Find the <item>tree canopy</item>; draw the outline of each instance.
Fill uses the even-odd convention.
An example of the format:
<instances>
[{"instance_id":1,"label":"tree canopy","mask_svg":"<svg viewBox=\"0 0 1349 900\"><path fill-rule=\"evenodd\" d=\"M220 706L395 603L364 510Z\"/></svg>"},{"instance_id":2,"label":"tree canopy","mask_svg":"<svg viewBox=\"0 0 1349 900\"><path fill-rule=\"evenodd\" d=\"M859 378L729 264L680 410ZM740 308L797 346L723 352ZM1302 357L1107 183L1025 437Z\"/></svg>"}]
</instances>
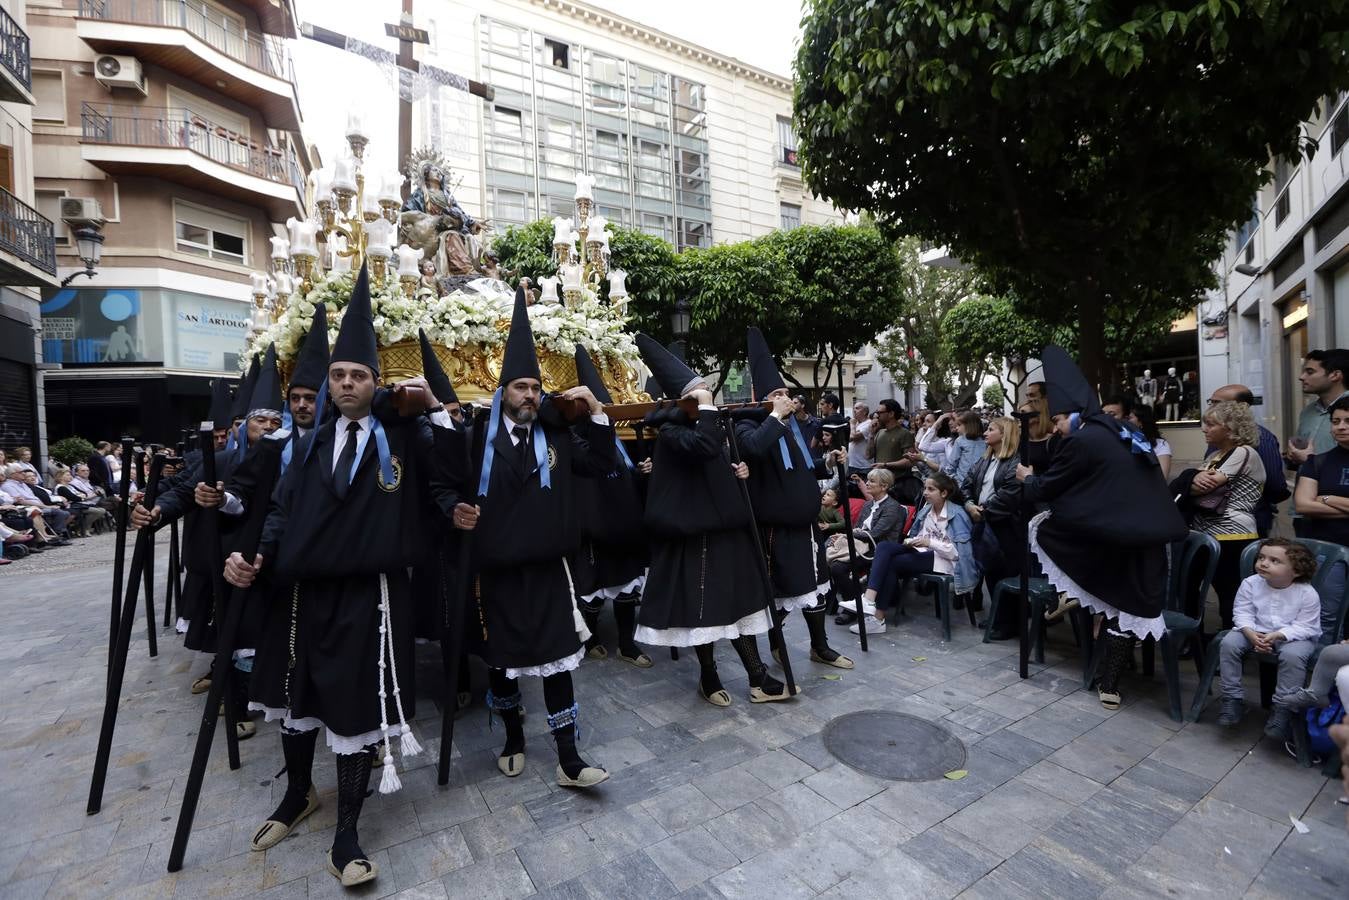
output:
<instances>
[{"instance_id":1,"label":"tree canopy","mask_svg":"<svg viewBox=\"0 0 1349 900\"><path fill-rule=\"evenodd\" d=\"M1323 96L1349 86L1349 0L1218 0L1120 3L1093 0L811 0L796 64L795 113L804 177L813 189L844 208L871 210L880 221L940 244L989 275L997 292L1016 296L1017 308L1051 322L1077 322L1080 357L1086 369L1105 379L1107 321L1122 335L1135 316L1148 327L1191 306L1212 280L1211 268L1229 229L1249 217L1252 197L1265 180L1270 152L1290 157L1312 149L1298 128Z\"/></svg>"}]
</instances>

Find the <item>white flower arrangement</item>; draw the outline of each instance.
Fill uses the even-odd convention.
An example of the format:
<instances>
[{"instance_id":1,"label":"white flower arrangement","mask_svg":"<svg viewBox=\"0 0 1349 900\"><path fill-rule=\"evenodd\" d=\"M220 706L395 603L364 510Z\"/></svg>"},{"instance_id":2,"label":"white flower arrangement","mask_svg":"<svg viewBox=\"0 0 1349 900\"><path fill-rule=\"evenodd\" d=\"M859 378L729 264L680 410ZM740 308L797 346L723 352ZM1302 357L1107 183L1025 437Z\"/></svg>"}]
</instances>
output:
<instances>
[{"instance_id":1,"label":"white flower arrangement","mask_svg":"<svg viewBox=\"0 0 1349 900\"><path fill-rule=\"evenodd\" d=\"M378 342L382 347L417 338L419 328L424 329L430 339L451 349L471 345L492 348L504 343L515 297L502 283L476 282L472 291L456 290L443 297L434 297L429 289L421 289L410 300L392 280L387 286L373 285L371 294L373 321ZM634 364L639 358L634 339L624 328L626 321L615 308L601 303L596 294L587 286L580 302L571 307L550 303L536 304L528 309L536 346L570 357L578 343L599 358L613 354ZM243 367L254 353L275 342L279 360L294 359L308 330L317 303L325 303L331 341L335 341L354 280L353 273L330 274L303 296L296 294L276 321L250 339L249 351L240 359Z\"/></svg>"}]
</instances>

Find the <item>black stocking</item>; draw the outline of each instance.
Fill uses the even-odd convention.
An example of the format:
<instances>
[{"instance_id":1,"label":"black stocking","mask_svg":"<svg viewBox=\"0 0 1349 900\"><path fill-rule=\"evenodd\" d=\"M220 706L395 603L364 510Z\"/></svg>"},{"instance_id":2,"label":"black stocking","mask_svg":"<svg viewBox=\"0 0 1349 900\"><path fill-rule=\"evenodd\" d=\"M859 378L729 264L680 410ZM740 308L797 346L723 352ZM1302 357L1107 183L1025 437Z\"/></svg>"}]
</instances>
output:
<instances>
[{"instance_id":1,"label":"black stocking","mask_svg":"<svg viewBox=\"0 0 1349 900\"><path fill-rule=\"evenodd\" d=\"M603 604L602 600L595 601L592 606L590 601L580 600L579 605L580 611L588 629L591 633L590 637L585 643L585 648L587 652L602 643L598 635L598 624L600 611Z\"/></svg>"},{"instance_id":2,"label":"black stocking","mask_svg":"<svg viewBox=\"0 0 1349 900\"><path fill-rule=\"evenodd\" d=\"M338 789L338 817L332 852L333 863L340 872L351 860L367 858L358 843L357 825L363 803L368 791L373 758L371 748L356 753L336 755L336 762Z\"/></svg>"},{"instance_id":3,"label":"black stocking","mask_svg":"<svg viewBox=\"0 0 1349 900\"><path fill-rule=\"evenodd\" d=\"M578 712L571 673L567 671L543 677L543 688L545 703L549 713L549 724L556 742L559 764L570 779L578 777L587 764L581 757L576 747L576 720Z\"/></svg>"},{"instance_id":4,"label":"black stocking","mask_svg":"<svg viewBox=\"0 0 1349 900\"><path fill-rule=\"evenodd\" d=\"M488 709L494 711L499 715L505 727L507 740L500 756L504 758L524 751L525 742L519 705L520 697L518 681L507 677L504 669L493 668L488 670L491 695Z\"/></svg>"},{"instance_id":5,"label":"black stocking","mask_svg":"<svg viewBox=\"0 0 1349 900\"><path fill-rule=\"evenodd\" d=\"M784 650L783 643L785 637L782 633L782 627L789 612L777 608L775 602L771 610L775 627L769 631L768 637L771 651L779 655Z\"/></svg>"},{"instance_id":6,"label":"black stocking","mask_svg":"<svg viewBox=\"0 0 1349 900\"><path fill-rule=\"evenodd\" d=\"M770 675L759 654L756 637L752 635L743 635L732 640L733 645L738 653L749 678L750 685L761 689L764 693L779 694L785 690L784 685Z\"/></svg>"},{"instance_id":7,"label":"black stocking","mask_svg":"<svg viewBox=\"0 0 1349 900\"><path fill-rule=\"evenodd\" d=\"M710 696L723 688L718 676L713 643L695 645L694 649L699 662L700 670L700 686L705 696Z\"/></svg>"},{"instance_id":8,"label":"black stocking","mask_svg":"<svg viewBox=\"0 0 1349 900\"><path fill-rule=\"evenodd\" d=\"M1098 677L1098 690L1107 693L1117 693L1120 674L1133 659L1134 635L1119 629L1118 619L1111 619L1103 623L1101 639L1105 642L1101 667Z\"/></svg>"},{"instance_id":9,"label":"black stocking","mask_svg":"<svg viewBox=\"0 0 1349 900\"><path fill-rule=\"evenodd\" d=\"M618 647L621 655L631 658L638 656L642 651L635 642L634 637L636 622L636 603L621 599L613 601L613 609L618 635Z\"/></svg>"},{"instance_id":10,"label":"black stocking","mask_svg":"<svg viewBox=\"0 0 1349 900\"><path fill-rule=\"evenodd\" d=\"M825 623L826 613L825 606L822 604L816 608L803 610L802 614L809 630L811 645L817 656L829 662L834 661L840 655L830 647L827 636Z\"/></svg>"},{"instance_id":11,"label":"black stocking","mask_svg":"<svg viewBox=\"0 0 1349 900\"><path fill-rule=\"evenodd\" d=\"M269 819L291 824L306 808L308 794L312 784L312 769L316 743L319 732L317 728L304 732L293 732L283 729L280 735L287 776L287 789L278 807Z\"/></svg>"}]
</instances>

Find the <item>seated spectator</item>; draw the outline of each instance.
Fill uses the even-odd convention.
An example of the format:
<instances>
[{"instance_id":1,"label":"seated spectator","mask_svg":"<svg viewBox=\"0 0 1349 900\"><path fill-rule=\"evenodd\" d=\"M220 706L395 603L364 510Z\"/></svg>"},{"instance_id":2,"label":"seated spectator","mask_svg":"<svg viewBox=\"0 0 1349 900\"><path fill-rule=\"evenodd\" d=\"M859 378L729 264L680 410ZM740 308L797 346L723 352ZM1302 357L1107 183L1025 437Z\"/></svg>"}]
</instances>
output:
<instances>
[{"instance_id":1,"label":"seated spectator","mask_svg":"<svg viewBox=\"0 0 1349 900\"><path fill-rule=\"evenodd\" d=\"M1295 485L1294 507L1301 520L1299 536L1349 546L1349 396L1333 402L1330 411L1330 427L1334 445L1324 452L1309 457L1299 468ZM1344 595L1346 575L1343 564L1337 562L1324 581L1323 626L1327 643L1337 640L1342 636L1330 633Z\"/></svg>"},{"instance_id":2,"label":"seated spectator","mask_svg":"<svg viewBox=\"0 0 1349 900\"><path fill-rule=\"evenodd\" d=\"M86 492L75 485L74 477L68 468L64 468L57 474L57 495L69 503L72 514L79 517L81 530L87 535L93 530L99 530L106 524L110 513L99 504L100 497L91 490Z\"/></svg>"},{"instance_id":3,"label":"seated spectator","mask_svg":"<svg viewBox=\"0 0 1349 900\"><path fill-rule=\"evenodd\" d=\"M112 477L110 468L105 458L111 451L111 443L106 441L100 441L95 446L94 452L90 454L86 461L89 473L86 477L94 487L102 489L106 497L111 497L116 493L117 485Z\"/></svg>"},{"instance_id":4,"label":"seated spectator","mask_svg":"<svg viewBox=\"0 0 1349 900\"><path fill-rule=\"evenodd\" d=\"M31 448L25 446L21 446L14 449L14 464L19 466L25 471L31 471L33 474L38 475L38 471L32 461L32 453Z\"/></svg>"},{"instance_id":5,"label":"seated spectator","mask_svg":"<svg viewBox=\"0 0 1349 900\"><path fill-rule=\"evenodd\" d=\"M1155 414L1151 407L1144 405L1138 405L1126 416L1126 421L1140 431L1152 446L1154 454L1158 459L1163 478L1169 481L1173 452L1170 444L1160 433Z\"/></svg>"},{"instance_id":6,"label":"seated spectator","mask_svg":"<svg viewBox=\"0 0 1349 900\"><path fill-rule=\"evenodd\" d=\"M34 491L29 480L36 481L36 472L30 472L19 463L11 463L3 469L4 477L0 484L0 491L7 495L11 503L17 506L36 511L56 534L51 535L48 539L58 543L64 541L59 535L64 533L69 519L69 514L63 509L44 502Z\"/></svg>"},{"instance_id":7,"label":"seated spectator","mask_svg":"<svg viewBox=\"0 0 1349 900\"><path fill-rule=\"evenodd\" d=\"M1233 613L1234 628L1225 635L1219 648L1222 702L1218 725L1235 726L1245 713L1242 662L1249 652L1275 653L1278 658L1278 677L1273 699L1273 708L1264 728L1266 736L1282 740L1292 713L1291 706L1306 680L1307 664L1321 634L1319 596L1310 583L1316 569L1315 557L1305 546L1286 539L1273 539L1262 542L1255 565L1255 573L1240 582Z\"/></svg>"},{"instance_id":8,"label":"seated spectator","mask_svg":"<svg viewBox=\"0 0 1349 900\"><path fill-rule=\"evenodd\" d=\"M968 593L977 583L977 570L970 541L971 523L962 507L963 499L955 482L943 473L937 473L924 481L924 504L914 522L911 536L901 543L890 542L878 543L868 577L863 603L866 630L869 634L886 631L885 607L889 605L884 598L878 599L882 590L889 591L898 580L916 575L936 573L955 576L957 593ZM860 633L860 624L854 623L849 631Z\"/></svg>"},{"instance_id":9,"label":"seated spectator","mask_svg":"<svg viewBox=\"0 0 1349 900\"><path fill-rule=\"evenodd\" d=\"M1020 489L1015 477L1020 441L1020 422L1008 417L992 419L985 432L986 454L974 465L962 486L962 493L966 496L965 510L973 522L971 544L989 589L1003 578L1019 573L1024 556L1024 540L1018 537L1016 514L1019 506ZM1003 604L991 636L999 641L1015 635L1015 604ZM982 597L978 590L972 596L973 609L982 609Z\"/></svg>"},{"instance_id":10,"label":"seated spectator","mask_svg":"<svg viewBox=\"0 0 1349 900\"><path fill-rule=\"evenodd\" d=\"M906 509L888 493L893 486L893 476L888 470L874 469L860 485L867 497L854 523L853 535L856 542L857 557L853 568L849 568L845 534L836 534L830 538L827 552L832 592L846 601L855 601L857 595L855 576L868 569L875 546L888 541L902 540L906 516ZM840 611L841 625L851 621L852 611Z\"/></svg>"},{"instance_id":11,"label":"seated spectator","mask_svg":"<svg viewBox=\"0 0 1349 900\"><path fill-rule=\"evenodd\" d=\"M827 488L822 493L820 510L818 515L817 526L821 536L827 536L840 533L844 530L845 524L840 511L837 492L834 488Z\"/></svg>"},{"instance_id":12,"label":"seated spectator","mask_svg":"<svg viewBox=\"0 0 1349 900\"><path fill-rule=\"evenodd\" d=\"M958 485L962 483L977 460L983 456L986 447L983 437L983 426L978 414L968 411L959 416L959 436L955 438L947 452L947 458L940 470L949 476Z\"/></svg>"},{"instance_id":13,"label":"seated spectator","mask_svg":"<svg viewBox=\"0 0 1349 900\"><path fill-rule=\"evenodd\" d=\"M1329 705L1332 687L1338 692L1342 703L1349 698L1349 640L1341 643L1326 647L1322 650L1313 669L1310 684L1300 689L1287 705L1296 710L1312 707L1322 708Z\"/></svg>"},{"instance_id":14,"label":"seated spectator","mask_svg":"<svg viewBox=\"0 0 1349 900\"><path fill-rule=\"evenodd\" d=\"M70 486L84 502L92 502L106 510L111 514L115 512L117 504L104 489L94 483L90 474L90 468L88 464L78 464L72 471Z\"/></svg>"}]
</instances>

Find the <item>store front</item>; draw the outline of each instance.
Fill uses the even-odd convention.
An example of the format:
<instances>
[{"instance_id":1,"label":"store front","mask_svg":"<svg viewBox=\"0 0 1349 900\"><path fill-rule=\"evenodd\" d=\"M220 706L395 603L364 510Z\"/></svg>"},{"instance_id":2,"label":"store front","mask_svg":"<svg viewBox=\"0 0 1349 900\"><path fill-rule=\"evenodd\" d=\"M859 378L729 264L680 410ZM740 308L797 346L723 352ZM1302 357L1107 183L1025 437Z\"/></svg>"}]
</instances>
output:
<instances>
[{"instance_id":1,"label":"store front","mask_svg":"<svg viewBox=\"0 0 1349 900\"><path fill-rule=\"evenodd\" d=\"M1123 392L1137 404L1151 407L1159 422L1192 423L1197 421L1201 413L1199 370L1199 328L1196 314L1192 311L1174 323L1166 335L1123 366Z\"/></svg>"}]
</instances>

